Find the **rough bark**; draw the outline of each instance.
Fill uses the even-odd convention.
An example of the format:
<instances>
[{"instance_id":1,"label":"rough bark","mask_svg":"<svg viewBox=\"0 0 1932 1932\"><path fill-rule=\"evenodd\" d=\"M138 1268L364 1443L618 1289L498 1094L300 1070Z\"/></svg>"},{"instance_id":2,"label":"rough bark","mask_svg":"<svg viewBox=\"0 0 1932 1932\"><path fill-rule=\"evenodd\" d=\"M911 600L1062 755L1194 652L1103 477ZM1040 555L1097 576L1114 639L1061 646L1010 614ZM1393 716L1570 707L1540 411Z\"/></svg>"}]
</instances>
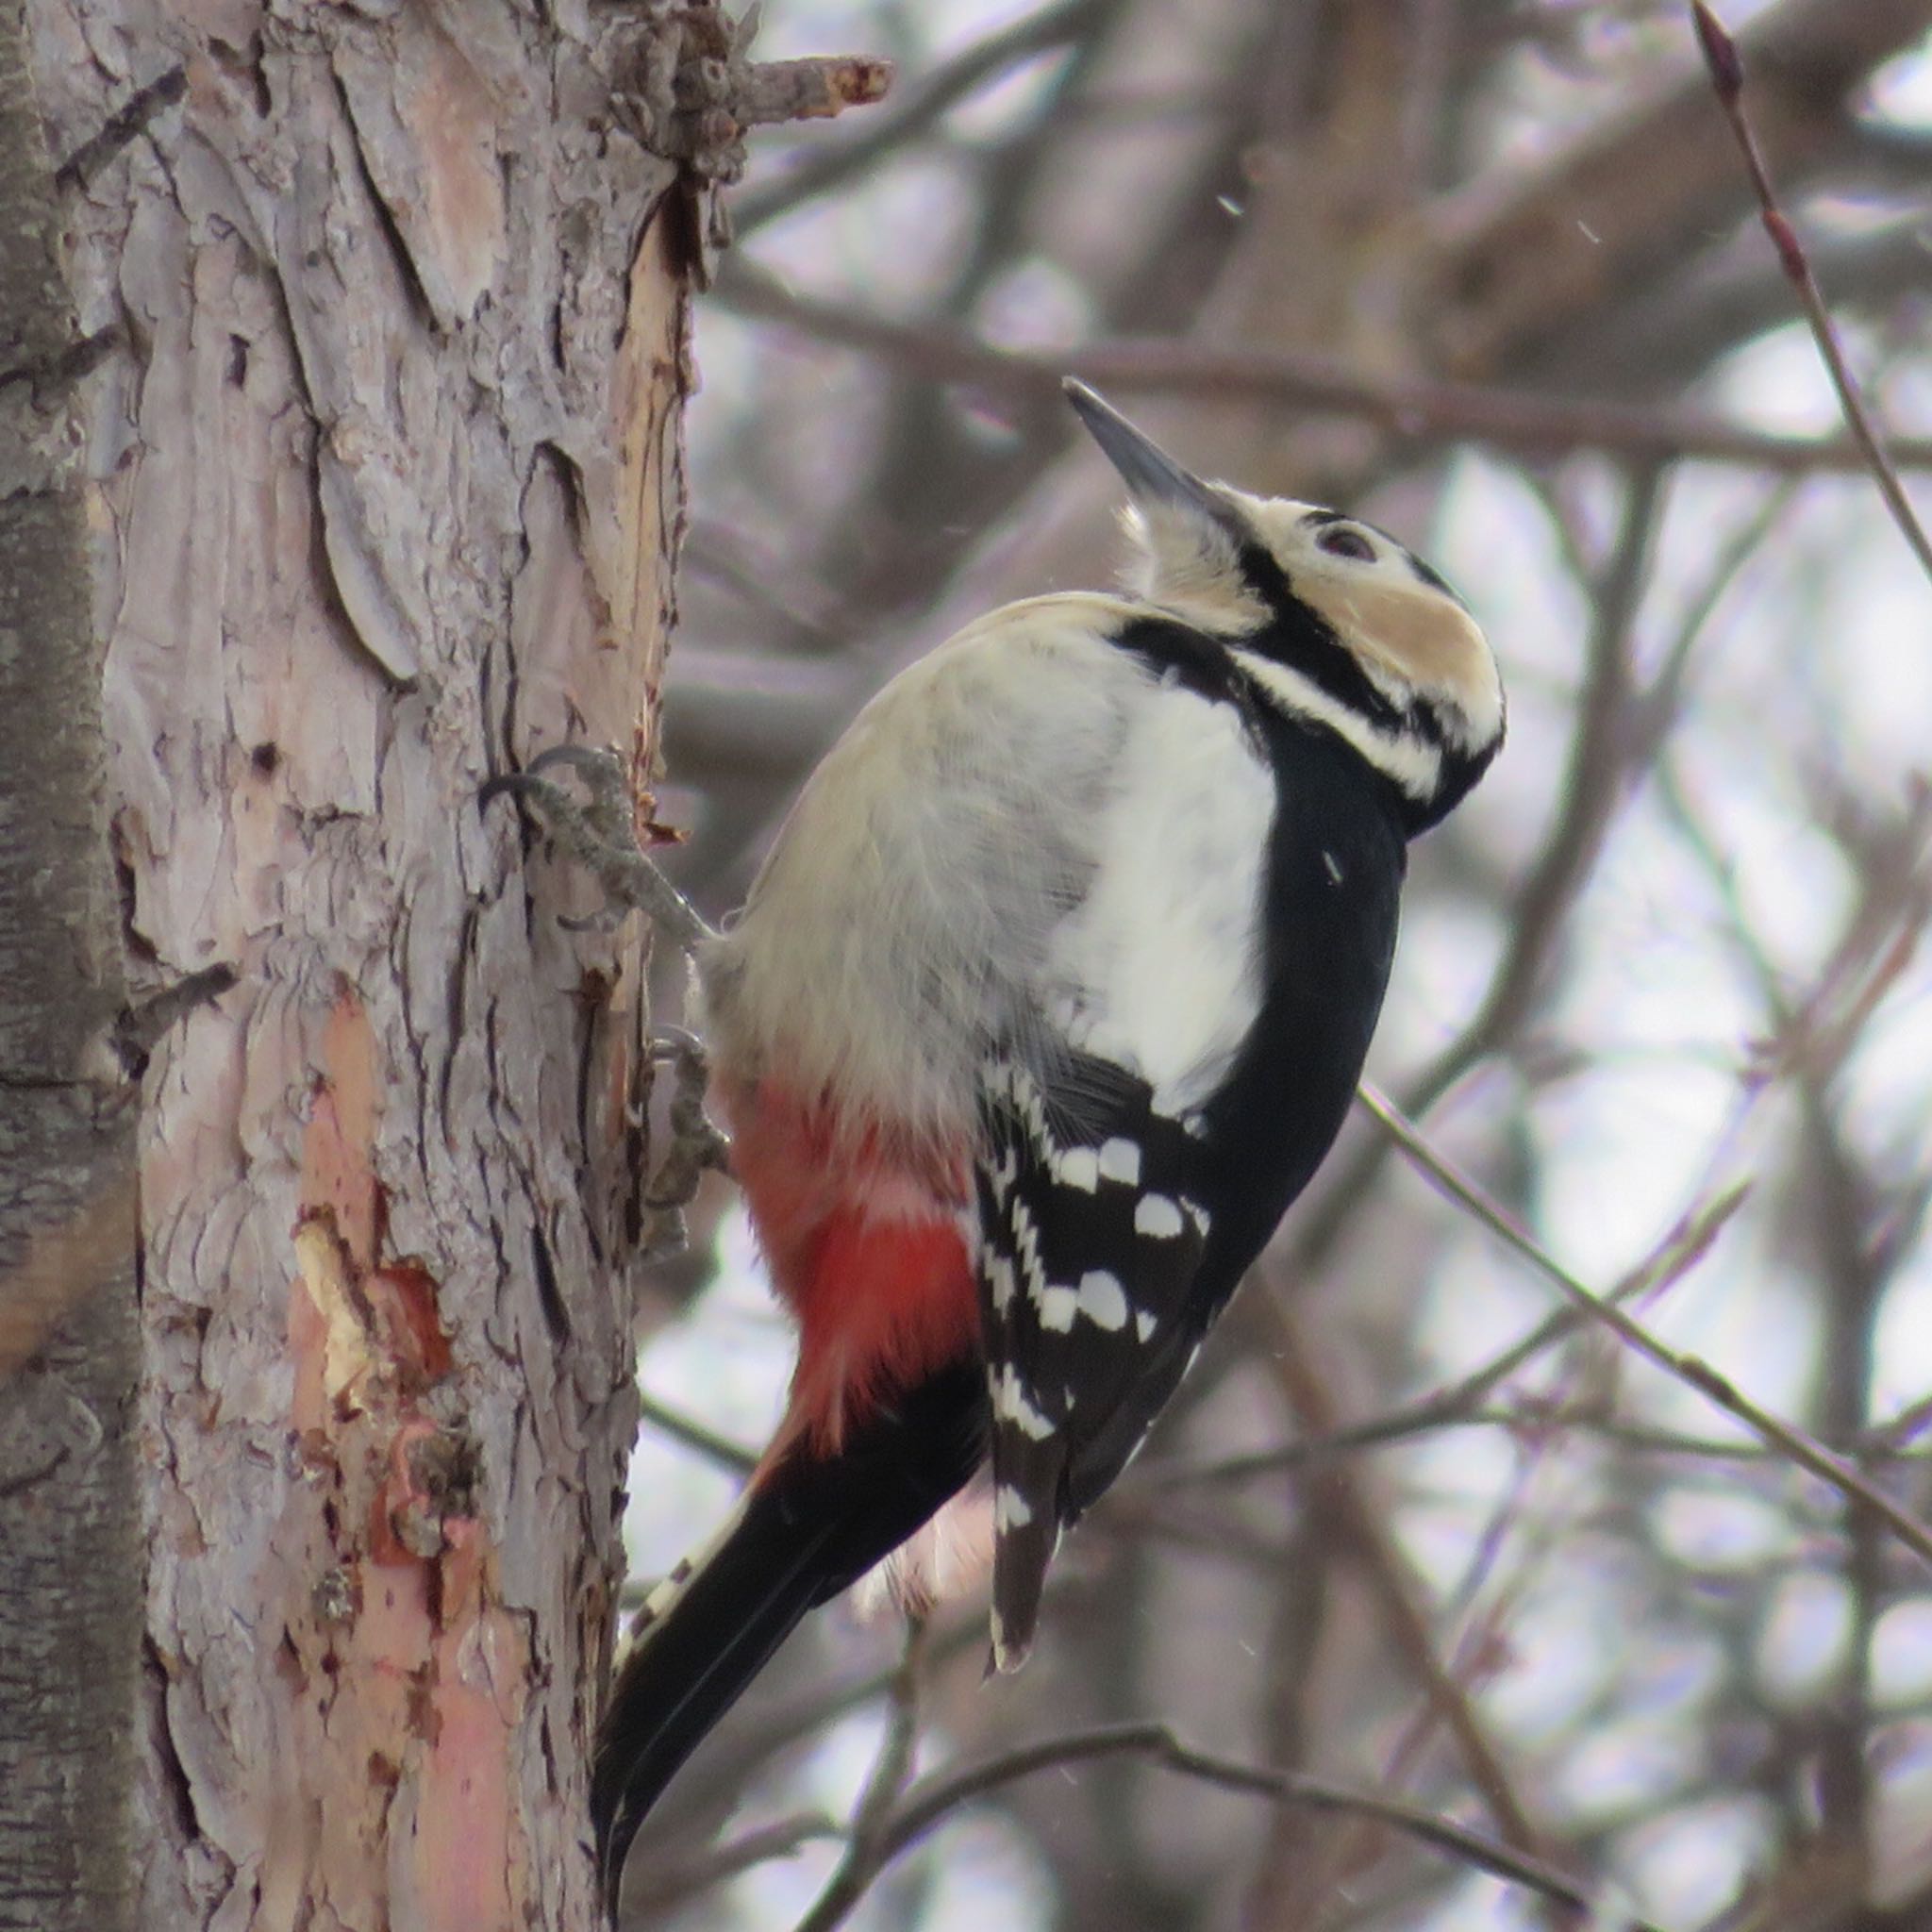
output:
<instances>
[{"instance_id":1,"label":"rough bark","mask_svg":"<svg viewBox=\"0 0 1932 1932\"><path fill-rule=\"evenodd\" d=\"M349 8L39 0L30 8L40 111L71 156L137 91L179 70L178 96L68 182L73 275L84 326L120 332L88 393L87 453L125 940L141 978L161 984L221 962L237 982L158 1043L140 1121L144 1364L140 1426L150 1568L139 1800L144 1927L572 1928L596 1920L583 1824L583 1758L618 1562L611 1517L633 1425L626 1267L635 1224L641 987L638 933L563 930L575 882L525 854L514 811L475 803L486 776L564 737L621 745L648 770L681 504L688 208L673 169L609 116L613 80L634 68L656 15L497 3Z\"/></svg>"},{"instance_id":2,"label":"rough bark","mask_svg":"<svg viewBox=\"0 0 1932 1932\"><path fill-rule=\"evenodd\" d=\"M131 1429L136 1356L131 1117L94 1049L122 1001L123 976L105 841L98 659L90 614L85 515L75 472L71 375L77 365L73 312L59 271L54 171L33 110L20 10L0 6L0 1925L46 1932L119 1932L132 1923L128 1820L139 1592Z\"/></svg>"}]
</instances>

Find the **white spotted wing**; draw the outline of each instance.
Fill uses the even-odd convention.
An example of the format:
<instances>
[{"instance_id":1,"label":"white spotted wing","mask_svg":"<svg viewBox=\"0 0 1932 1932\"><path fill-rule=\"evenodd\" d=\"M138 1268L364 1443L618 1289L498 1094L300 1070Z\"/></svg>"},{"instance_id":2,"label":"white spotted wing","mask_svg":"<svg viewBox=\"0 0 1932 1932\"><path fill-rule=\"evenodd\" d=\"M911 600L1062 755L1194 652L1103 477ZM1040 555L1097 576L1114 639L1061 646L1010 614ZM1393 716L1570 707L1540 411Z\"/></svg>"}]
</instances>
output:
<instances>
[{"instance_id":1,"label":"white spotted wing","mask_svg":"<svg viewBox=\"0 0 1932 1932\"><path fill-rule=\"evenodd\" d=\"M1190 1293L1199 1269L1208 1223L1184 1180L1200 1151L1182 1121L1158 1112L1150 1085L1118 1069L1074 1054L1046 1079L1012 1057L990 1061L983 1089L985 1148L977 1172L978 1270L991 1403L995 1532L993 1622L995 1659L1003 1670L1018 1667L1031 1641L1046 1566L1059 1535L1119 1474L1185 1368L1204 1324L1190 1318Z\"/></svg>"}]
</instances>

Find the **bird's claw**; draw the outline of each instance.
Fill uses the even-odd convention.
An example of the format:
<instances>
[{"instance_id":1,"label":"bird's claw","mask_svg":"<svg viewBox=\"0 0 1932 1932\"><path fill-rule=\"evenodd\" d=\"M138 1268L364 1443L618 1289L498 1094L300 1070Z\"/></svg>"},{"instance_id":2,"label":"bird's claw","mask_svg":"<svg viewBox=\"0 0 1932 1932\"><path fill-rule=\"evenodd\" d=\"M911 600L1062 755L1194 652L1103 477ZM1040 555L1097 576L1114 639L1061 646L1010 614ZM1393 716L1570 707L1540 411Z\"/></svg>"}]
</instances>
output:
<instances>
[{"instance_id":1,"label":"bird's claw","mask_svg":"<svg viewBox=\"0 0 1932 1932\"><path fill-rule=\"evenodd\" d=\"M637 836L635 808L627 769L617 754L596 747L566 743L547 748L520 772L492 777L478 791L479 807L507 792L532 808L548 834L597 879L607 897L606 911L588 919L564 922L571 929L605 928L638 909L686 951L714 935L706 921L643 852ZM546 774L561 769L573 773L587 795L580 801Z\"/></svg>"},{"instance_id":2,"label":"bird's claw","mask_svg":"<svg viewBox=\"0 0 1932 1932\"><path fill-rule=\"evenodd\" d=\"M668 1109L670 1145L653 1174L642 1196L644 1219L641 1243L645 1258L664 1258L682 1251L687 1242L684 1210L695 1195L706 1170L729 1171L729 1140L706 1114L704 1101L709 1076L709 1059L702 1040L687 1028L667 1025L653 1036L649 1050L652 1062L667 1064L673 1071L675 1083Z\"/></svg>"}]
</instances>

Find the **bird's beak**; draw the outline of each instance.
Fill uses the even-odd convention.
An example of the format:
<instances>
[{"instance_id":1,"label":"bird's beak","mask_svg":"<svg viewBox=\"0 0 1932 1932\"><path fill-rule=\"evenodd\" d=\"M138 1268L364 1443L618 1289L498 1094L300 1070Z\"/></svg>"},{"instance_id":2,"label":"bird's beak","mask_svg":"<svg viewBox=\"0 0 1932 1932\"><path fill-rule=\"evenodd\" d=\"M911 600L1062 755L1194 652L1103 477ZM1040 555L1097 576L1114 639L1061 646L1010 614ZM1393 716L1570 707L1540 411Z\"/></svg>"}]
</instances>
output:
<instances>
[{"instance_id":1,"label":"bird's beak","mask_svg":"<svg viewBox=\"0 0 1932 1932\"><path fill-rule=\"evenodd\" d=\"M1151 507L1167 507L1191 512L1224 527L1230 522L1230 507L1222 493L1186 469L1084 383L1071 377L1063 379L1063 390L1070 404L1135 497Z\"/></svg>"}]
</instances>

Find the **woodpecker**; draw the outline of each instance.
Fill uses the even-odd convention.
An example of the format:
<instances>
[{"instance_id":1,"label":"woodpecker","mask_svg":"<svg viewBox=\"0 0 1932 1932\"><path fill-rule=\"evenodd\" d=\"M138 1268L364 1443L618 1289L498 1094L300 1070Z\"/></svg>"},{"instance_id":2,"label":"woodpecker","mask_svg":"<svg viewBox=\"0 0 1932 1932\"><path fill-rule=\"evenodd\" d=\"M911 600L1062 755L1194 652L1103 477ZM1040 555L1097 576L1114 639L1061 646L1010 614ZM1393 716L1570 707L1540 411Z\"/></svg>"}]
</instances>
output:
<instances>
[{"instance_id":1,"label":"woodpecker","mask_svg":"<svg viewBox=\"0 0 1932 1932\"><path fill-rule=\"evenodd\" d=\"M799 1621L908 1542L990 1462L992 1661L1005 1673L1026 1657L1056 1542L1123 1472L1235 1287L1331 1146L1355 1090L1389 977L1407 843L1456 807L1498 752L1506 718L1497 664L1476 621L1441 575L1385 532L1353 516L1197 478L1087 387L1069 381L1068 400L1126 486L1131 562L1123 592L1049 594L993 610L899 675L868 705L807 783L733 927L696 939L693 972L733 1164L775 1289L797 1323L798 1357L784 1418L724 1532L650 1597L616 1679L593 1767L592 1815L612 1908L625 1856L649 1805Z\"/></svg>"}]
</instances>

